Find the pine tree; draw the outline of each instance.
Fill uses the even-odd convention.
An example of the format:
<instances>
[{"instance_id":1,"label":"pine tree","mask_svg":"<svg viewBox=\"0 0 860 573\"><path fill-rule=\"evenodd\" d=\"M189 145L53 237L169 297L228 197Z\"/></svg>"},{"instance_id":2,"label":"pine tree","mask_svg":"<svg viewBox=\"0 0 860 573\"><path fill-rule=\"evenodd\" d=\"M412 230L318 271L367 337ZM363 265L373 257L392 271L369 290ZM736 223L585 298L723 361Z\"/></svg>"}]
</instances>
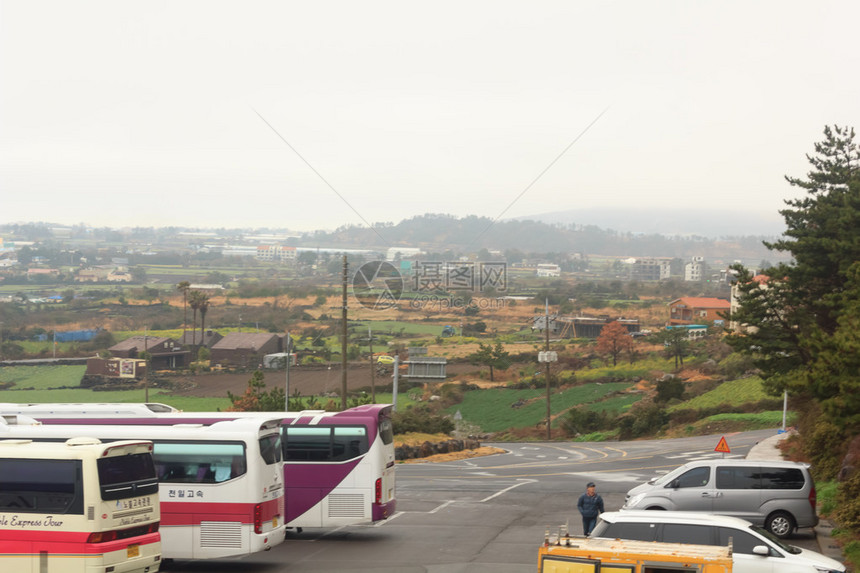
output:
<instances>
[{"instance_id":1,"label":"pine tree","mask_svg":"<svg viewBox=\"0 0 860 573\"><path fill-rule=\"evenodd\" d=\"M730 316L735 329L726 340L732 347L753 357L770 392L780 393L784 390L800 398L796 403L807 411L824 413L828 428L827 447L812 446L811 454L819 467L838 468L839 444L832 443L837 431L844 439L860 430L860 308L860 156L853 128L825 127L823 141L815 144L815 155L806 156L813 168L804 179L786 177L791 185L807 192L804 197L786 201L788 208L781 211L787 226L784 238L766 245L771 249L790 253L794 260L764 270L766 280L756 281L746 269L738 266L738 309ZM807 438L814 444L822 427L817 425L809 429Z\"/></svg>"}]
</instances>

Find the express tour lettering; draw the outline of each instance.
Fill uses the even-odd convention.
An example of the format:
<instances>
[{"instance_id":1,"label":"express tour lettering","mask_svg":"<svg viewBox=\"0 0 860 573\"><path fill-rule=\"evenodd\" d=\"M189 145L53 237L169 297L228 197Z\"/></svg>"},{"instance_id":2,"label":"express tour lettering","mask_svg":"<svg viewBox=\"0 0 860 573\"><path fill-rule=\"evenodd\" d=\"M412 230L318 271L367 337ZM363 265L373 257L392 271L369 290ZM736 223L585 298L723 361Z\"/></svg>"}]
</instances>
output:
<instances>
[{"instance_id":1,"label":"express tour lettering","mask_svg":"<svg viewBox=\"0 0 860 573\"><path fill-rule=\"evenodd\" d=\"M64 522L51 516L47 516L43 518L36 519L28 518L22 518L17 515L13 515L11 516L0 516L0 526L7 527L25 528L48 527L62 527Z\"/></svg>"}]
</instances>

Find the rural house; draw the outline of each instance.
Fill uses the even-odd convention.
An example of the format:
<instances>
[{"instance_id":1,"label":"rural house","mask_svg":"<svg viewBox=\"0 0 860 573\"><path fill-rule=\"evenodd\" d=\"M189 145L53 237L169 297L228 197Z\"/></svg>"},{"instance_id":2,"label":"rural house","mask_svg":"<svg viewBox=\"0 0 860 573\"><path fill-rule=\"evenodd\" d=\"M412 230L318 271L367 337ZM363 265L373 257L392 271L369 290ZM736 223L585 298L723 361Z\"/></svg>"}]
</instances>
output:
<instances>
[{"instance_id":1,"label":"rural house","mask_svg":"<svg viewBox=\"0 0 860 573\"><path fill-rule=\"evenodd\" d=\"M116 344L108 349L113 357L122 358L139 358L142 353L147 352L150 356L149 362L151 370L165 370L187 368L191 361L191 353L183 348L178 342L166 337L144 336L134 336Z\"/></svg>"},{"instance_id":2,"label":"rural house","mask_svg":"<svg viewBox=\"0 0 860 573\"><path fill-rule=\"evenodd\" d=\"M730 309L730 301L709 297L683 297L669 302L670 315L668 325L710 324L722 325L725 319L720 314L727 314Z\"/></svg>"},{"instance_id":3,"label":"rural house","mask_svg":"<svg viewBox=\"0 0 860 573\"><path fill-rule=\"evenodd\" d=\"M283 338L277 334L271 333L238 333L234 332L226 335L211 347L210 363L214 365L241 367L257 367L263 363L265 355L283 351Z\"/></svg>"},{"instance_id":4,"label":"rural house","mask_svg":"<svg viewBox=\"0 0 860 573\"><path fill-rule=\"evenodd\" d=\"M638 319L628 319L624 318L569 316L549 315L550 334L562 338L598 338L606 324L617 321L625 327L629 333L639 332L640 324ZM547 321L545 315L538 315L533 318L531 330L543 332Z\"/></svg>"},{"instance_id":5,"label":"rural house","mask_svg":"<svg viewBox=\"0 0 860 573\"><path fill-rule=\"evenodd\" d=\"M212 330L206 330L202 336L198 330L188 331L180 338L180 343L184 346L203 346L210 348L224 337L220 334Z\"/></svg>"}]
</instances>

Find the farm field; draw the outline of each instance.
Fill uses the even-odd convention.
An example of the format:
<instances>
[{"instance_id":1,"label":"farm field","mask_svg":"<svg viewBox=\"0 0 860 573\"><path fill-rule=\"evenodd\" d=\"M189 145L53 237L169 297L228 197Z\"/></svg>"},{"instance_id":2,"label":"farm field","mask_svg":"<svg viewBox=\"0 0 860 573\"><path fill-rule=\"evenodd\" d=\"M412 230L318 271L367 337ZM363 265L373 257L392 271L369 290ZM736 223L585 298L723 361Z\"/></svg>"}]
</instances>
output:
<instances>
[{"instance_id":1,"label":"farm field","mask_svg":"<svg viewBox=\"0 0 860 573\"><path fill-rule=\"evenodd\" d=\"M684 409L701 409L719 406L723 404L734 406L766 399L774 397L766 394L762 385L762 380L758 377L750 377L724 382L713 390L691 399L681 404L677 404L668 408L669 412Z\"/></svg>"},{"instance_id":2,"label":"farm field","mask_svg":"<svg viewBox=\"0 0 860 573\"><path fill-rule=\"evenodd\" d=\"M444 413L452 415L459 410L463 420L480 427L483 432L496 432L512 428L532 426L537 422L545 419L546 413L545 390L535 389L522 390L498 388L465 392L462 403L447 408ZM572 407L582 404L593 404L611 394L629 389L632 385L626 382L604 383L593 383L566 389L561 392L554 392L551 401L551 412L554 417ZM553 427L557 426L557 420L553 419ZM617 403L613 403L611 408L619 407Z\"/></svg>"}]
</instances>

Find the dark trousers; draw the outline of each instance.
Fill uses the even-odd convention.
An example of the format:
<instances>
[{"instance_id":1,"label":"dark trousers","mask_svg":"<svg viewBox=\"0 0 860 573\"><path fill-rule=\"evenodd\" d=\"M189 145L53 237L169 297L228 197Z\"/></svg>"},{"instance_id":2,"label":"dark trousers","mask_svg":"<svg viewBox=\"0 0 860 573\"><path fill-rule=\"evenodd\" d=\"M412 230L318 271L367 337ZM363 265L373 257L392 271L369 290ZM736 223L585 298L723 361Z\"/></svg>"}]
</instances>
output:
<instances>
[{"instance_id":1,"label":"dark trousers","mask_svg":"<svg viewBox=\"0 0 860 573\"><path fill-rule=\"evenodd\" d=\"M596 525L597 520L597 516L590 517L582 516L583 530L583 535L588 536L592 531Z\"/></svg>"}]
</instances>

